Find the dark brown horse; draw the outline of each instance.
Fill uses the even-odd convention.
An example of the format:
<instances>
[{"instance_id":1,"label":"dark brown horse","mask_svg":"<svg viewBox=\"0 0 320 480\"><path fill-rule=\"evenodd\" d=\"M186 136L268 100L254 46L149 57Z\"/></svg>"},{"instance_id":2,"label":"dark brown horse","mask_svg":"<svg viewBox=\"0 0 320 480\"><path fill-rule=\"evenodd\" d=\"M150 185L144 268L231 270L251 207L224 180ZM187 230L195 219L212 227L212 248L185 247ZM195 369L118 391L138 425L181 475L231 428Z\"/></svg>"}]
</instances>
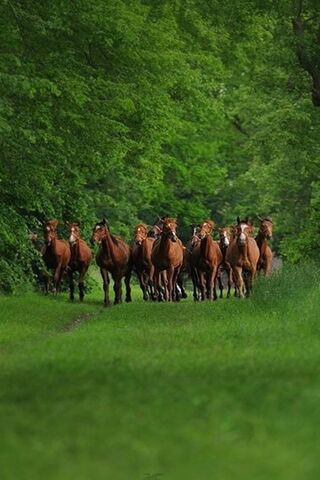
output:
<instances>
[{"instance_id":1,"label":"dark brown horse","mask_svg":"<svg viewBox=\"0 0 320 480\"><path fill-rule=\"evenodd\" d=\"M249 296L252 291L252 284L256 274L259 255L259 249L255 240L251 236L253 232L253 227L249 222L248 218L241 220L238 216L235 228L234 238L231 241L226 253L226 260L231 266L233 273L233 277L239 297L244 297L244 283L246 287L246 295Z\"/></svg>"},{"instance_id":2,"label":"dark brown horse","mask_svg":"<svg viewBox=\"0 0 320 480\"><path fill-rule=\"evenodd\" d=\"M265 276L269 275L271 271L272 266L273 254L269 245L268 246L268 241L272 238L273 230L273 226L272 219L269 217L262 218L258 217L260 221L260 227L258 233L256 237L256 241L260 251L260 255L257 268L258 272L262 270Z\"/></svg>"},{"instance_id":3,"label":"dark brown horse","mask_svg":"<svg viewBox=\"0 0 320 480\"><path fill-rule=\"evenodd\" d=\"M214 241L211 235L214 225L214 221L208 220L200 224L198 235L201 241L195 245L191 253L192 262L196 269L198 274L200 284L201 300L217 300L216 283L218 272L218 268L222 261L222 254L218 242Z\"/></svg>"},{"instance_id":4,"label":"dark brown horse","mask_svg":"<svg viewBox=\"0 0 320 480\"><path fill-rule=\"evenodd\" d=\"M139 224L135 226L134 235L134 244L132 248L132 260L133 268L136 272L143 295L143 300L155 299L155 295L153 283L154 267L151 260L151 254L155 238L152 236L148 236L150 229L144 224Z\"/></svg>"},{"instance_id":5,"label":"dark brown horse","mask_svg":"<svg viewBox=\"0 0 320 480\"><path fill-rule=\"evenodd\" d=\"M96 258L97 265L99 266L103 281L104 295L104 303L106 306L110 305L109 292L109 285L110 281L108 272L110 272L113 279L114 280L115 304L121 303L122 299L122 278L125 277L126 293L126 302L131 302L131 293L130 282L132 266L131 261L131 251L129 245L120 238L115 236L110 233L108 223L104 218L101 222L96 223L92 233L91 240L93 244L97 242L100 246Z\"/></svg>"},{"instance_id":6,"label":"dark brown horse","mask_svg":"<svg viewBox=\"0 0 320 480\"><path fill-rule=\"evenodd\" d=\"M189 273L192 281L193 287L193 299L197 302L200 298L200 282L196 264L197 262L197 256L193 256L192 253L195 246L199 244L201 240L199 236L199 225L191 225L192 230L192 234L191 239L187 242L186 247L186 260L185 258L186 268L187 272Z\"/></svg>"},{"instance_id":7,"label":"dark brown horse","mask_svg":"<svg viewBox=\"0 0 320 480\"><path fill-rule=\"evenodd\" d=\"M42 252L43 260L47 269L54 271L53 279L54 289L54 293L58 293L62 277L70 261L71 255L69 244L67 241L58 239L57 230L58 220L51 220L44 223L44 238L45 244ZM46 292L48 292L48 283L46 280L45 287Z\"/></svg>"},{"instance_id":8,"label":"dark brown horse","mask_svg":"<svg viewBox=\"0 0 320 480\"><path fill-rule=\"evenodd\" d=\"M227 275L228 283L227 298L229 298L232 285L232 269L230 265L226 260L226 255L227 249L230 244L231 238L231 230L230 227L218 228L219 236L219 244L222 255L222 261L219 267L218 278L219 287L220 293L220 298L223 298L223 288L224 290L223 281L223 274L225 271Z\"/></svg>"},{"instance_id":9,"label":"dark brown horse","mask_svg":"<svg viewBox=\"0 0 320 480\"><path fill-rule=\"evenodd\" d=\"M69 296L70 300L74 300L74 285L73 276L75 272L79 272L78 286L79 290L79 295L80 301L83 301L85 289L84 286L84 279L87 271L92 260L92 253L90 248L85 241L81 239L80 234L80 223L68 223L69 231L69 239L71 254L71 258L67 269L69 280L69 284L70 292Z\"/></svg>"},{"instance_id":10,"label":"dark brown horse","mask_svg":"<svg viewBox=\"0 0 320 480\"><path fill-rule=\"evenodd\" d=\"M162 297L162 286L164 289L164 299L168 301L178 300L179 298L176 287L178 276L183 263L183 245L176 233L177 223L175 218L169 218L167 217L162 220L162 232L159 238L156 239L153 246L151 258L155 269L154 276L154 282L157 292L159 301ZM164 275L162 275L163 280L161 283L161 274L163 271Z\"/></svg>"}]
</instances>

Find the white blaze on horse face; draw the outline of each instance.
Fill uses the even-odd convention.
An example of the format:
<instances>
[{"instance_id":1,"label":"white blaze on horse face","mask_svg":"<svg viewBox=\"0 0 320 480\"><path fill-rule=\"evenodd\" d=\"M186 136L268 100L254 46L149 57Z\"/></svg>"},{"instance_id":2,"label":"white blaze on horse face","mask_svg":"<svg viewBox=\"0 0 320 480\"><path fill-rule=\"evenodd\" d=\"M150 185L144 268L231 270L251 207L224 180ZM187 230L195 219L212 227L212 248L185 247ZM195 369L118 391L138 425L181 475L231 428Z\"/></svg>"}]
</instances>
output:
<instances>
[{"instance_id":1,"label":"white blaze on horse face","mask_svg":"<svg viewBox=\"0 0 320 480\"><path fill-rule=\"evenodd\" d=\"M227 232L225 231L223 232L224 238L224 242L226 246L229 246L229 239L227 235Z\"/></svg>"},{"instance_id":2,"label":"white blaze on horse face","mask_svg":"<svg viewBox=\"0 0 320 480\"><path fill-rule=\"evenodd\" d=\"M248 226L246 223L242 223L240 224L241 232L239 236L240 243L243 244L246 242L246 238L245 229L249 227Z\"/></svg>"},{"instance_id":3,"label":"white blaze on horse face","mask_svg":"<svg viewBox=\"0 0 320 480\"><path fill-rule=\"evenodd\" d=\"M73 226L71 229L71 234L69 239L70 243L72 243L76 242L75 230Z\"/></svg>"}]
</instances>

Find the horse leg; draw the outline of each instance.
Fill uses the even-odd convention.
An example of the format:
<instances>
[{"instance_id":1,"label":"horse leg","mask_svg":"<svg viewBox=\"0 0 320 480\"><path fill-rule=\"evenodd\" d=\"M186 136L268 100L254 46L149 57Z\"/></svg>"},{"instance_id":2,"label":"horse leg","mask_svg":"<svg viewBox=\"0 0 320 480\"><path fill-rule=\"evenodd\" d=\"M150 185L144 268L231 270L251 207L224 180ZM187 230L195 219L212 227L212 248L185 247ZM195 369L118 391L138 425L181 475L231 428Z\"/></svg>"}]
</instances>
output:
<instances>
[{"instance_id":1,"label":"horse leg","mask_svg":"<svg viewBox=\"0 0 320 480\"><path fill-rule=\"evenodd\" d=\"M169 300L169 296L168 281L168 275L166 270L163 270L160 275L162 287L163 294L164 296L164 300L167 301Z\"/></svg>"},{"instance_id":2,"label":"horse leg","mask_svg":"<svg viewBox=\"0 0 320 480\"><path fill-rule=\"evenodd\" d=\"M125 276L126 297L125 301L128 303L129 303L132 301L131 294L131 289L130 282L131 278L132 270L133 269L129 268Z\"/></svg>"},{"instance_id":3,"label":"horse leg","mask_svg":"<svg viewBox=\"0 0 320 480\"><path fill-rule=\"evenodd\" d=\"M70 292L69 293L69 298L72 302L74 299L74 286L73 275L73 271L71 268L68 270L69 288Z\"/></svg>"},{"instance_id":4,"label":"horse leg","mask_svg":"<svg viewBox=\"0 0 320 480\"><path fill-rule=\"evenodd\" d=\"M50 278L48 274L46 273L44 273L43 282L44 280L44 293L47 295L49 291L50 282Z\"/></svg>"},{"instance_id":5,"label":"horse leg","mask_svg":"<svg viewBox=\"0 0 320 480\"><path fill-rule=\"evenodd\" d=\"M175 286L173 282L174 271L175 270L171 267L167 269L167 289L168 293L167 297L167 301L172 301L174 298L174 294L173 289L174 291Z\"/></svg>"},{"instance_id":6,"label":"horse leg","mask_svg":"<svg viewBox=\"0 0 320 480\"><path fill-rule=\"evenodd\" d=\"M177 284L178 284L181 291L181 298L185 299L186 297L187 299L187 294L185 289L184 286L184 277L182 269L181 268L177 277Z\"/></svg>"},{"instance_id":7,"label":"horse leg","mask_svg":"<svg viewBox=\"0 0 320 480\"><path fill-rule=\"evenodd\" d=\"M232 285L232 271L231 267L228 267L227 271L228 279L228 285L227 298L230 298L230 294Z\"/></svg>"},{"instance_id":8,"label":"horse leg","mask_svg":"<svg viewBox=\"0 0 320 480\"><path fill-rule=\"evenodd\" d=\"M181 279L180 273L181 275L180 267L179 267L174 270L172 280L172 294L173 298L171 298L175 301L180 301L180 298L186 298L184 297L183 296L183 286L181 289L181 285L178 285L179 279L180 278ZM179 294L178 289L179 287L181 291Z\"/></svg>"},{"instance_id":9,"label":"horse leg","mask_svg":"<svg viewBox=\"0 0 320 480\"><path fill-rule=\"evenodd\" d=\"M233 273L234 273L236 289L238 294L240 298L244 298L243 288L244 284L243 278L242 275L242 267L236 266Z\"/></svg>"},{"instance_id":10,"label":"horse leg","mask_svg":"<svg viewBox=\"0 0 320 480\"><path fill-rule=\"evenodd\" d=\"M58 292L59 291L62 274L63 273L61 264L58 264L58 265L55 271L54 276L54 288L53 292L56 296Z\"/></svg>"},{"instance_id":11,"label":"horse leg","mask_svg":"<svg viewBox=\"0 0 320 480\"><path fill-rule=\"evenodd\" d=\"M109 306L110 305L109 292L109 285L110 281L108 273L106 269L102 268L100 268L101 275L103 280L104 299L104 304L105 306Z\"/></svg>"},{"instance_id":12,"label":"horse leg","mask_svg":"<svg viewBox=\"0 0 320 480\"><path fill-rule=\"evenodd\" d=\"M191 271L190 271L192 283L193 283L193 297L194 301L198 301L199 300L198 291L198 281L196 271L194 267L191 267Z\"/></svg>"},{"instance_id":13,"label":"horse leg","mask_svg":"<svg viewBox=\"0 0 320 480\"><path fill-rule=\"evenodd\" d=\"M220 293L220 298L223 298L223 288L224 290L223 286L222 277L223 272L221 271L219 271L217 279L218 281Z\"/></svg>"},{"instance_id":14,"label":"horse leg","mask_svg":"<svg viewBox=\"0 0 320 480\"><path fill-rule=\"evenodd\" d=\"M150 297L152 300L156 300L156 294L154 282L154 266L152 265L150 269L148 279L148 283L150 291Z\"/></svg>"},{"instance_id":15,"label":"horse leg","mask_svg":"<svg viewBox=\"0 0 320 480\"><path fill-rule=\"evenodd\" d=\"M147 284L146 283L145 279L144 272L139 272L139 279L140 287L142 291L143 295L143 300L148 300Z\"/></svg>"},{"instance_id":16,"label":"horse leg","mask_svg":"<svg viewBox=\"0 0 320 480\"><path fill-rule=\"evenodd\" d=\"M113 287L115 295L114 305L119 304L122 302L122 278L121 274L115 274L117 275L113 276L114 283L114 287Z\"/></svg>"},{"instance_id":17,"label":"horse leg","mask_svg":"<svg viewBox=\"0 0 320 480\"><path fill-rule=\"evenodd\" d=\"M213 285L212 283L213 289L213 299L216 300L217 300L218 296L217 297L216 285L218 274L219 267L217 266L215 266L212 273L213 275Z\"/></svg>"},{"instance_id":18,"label":"horse leg","mask_svg":"<svg viewBox=\"0 0 320 480\"><path fill-rule=\"evenodd\" d=\"M198 272L199 276L199 285L201 297L201 301L207 300L206 299L206 281L204 272Z\"/></svg>"},{"instance_id":19,"label":"horse leg","mask_svg":"<svg viewBox=\"0 0 320 480\"><path fill-rule=\"evenodd\" d=\"M86 273L88 269L88 266L85 266L79 273L79 280L78 284L79 290L79 298L81 302L83 301L85 292L84 283L84 278Z\"/></svg>"},{"instance_id":20,"label":"horse leg","mask_svg":"<svg viewBox=\"0 0 320 480\"><path fill-rule=\"evenodd\" d=\"M206 285L207 295L207 299L211 301L215 299L214 294L214 284L215 274L215 270L210 270L212 271L207 272L206 277Z\"/></svg>"}]
</instances>

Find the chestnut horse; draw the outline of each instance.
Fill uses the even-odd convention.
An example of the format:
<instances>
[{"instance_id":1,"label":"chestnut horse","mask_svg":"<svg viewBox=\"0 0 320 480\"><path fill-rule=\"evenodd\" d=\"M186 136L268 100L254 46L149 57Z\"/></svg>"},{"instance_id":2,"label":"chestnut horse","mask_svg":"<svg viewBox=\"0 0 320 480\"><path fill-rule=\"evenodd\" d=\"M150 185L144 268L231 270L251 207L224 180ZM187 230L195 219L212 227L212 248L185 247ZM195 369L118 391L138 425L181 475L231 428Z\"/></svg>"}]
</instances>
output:
<instances>
[{"instance_id":1,"label":"chestnut horse","mask_svg":"<svg viewBox=\"0 0 320 480\"><path fill-rule=\"evenodd\" d=\"M74 286L73 275L75 272L79 272L79 278L78 282L79 294L80 301L83 301L85 288L84 287L84 279L87 271L92 260L92 253L90 248L85 241L80 238L80 223L67 223L70 233L69 237L69 241L71 253L71 258L67 269L69 280L69 284L70 292L69 296L70 300L74 300Z\"/></svg>"},{"instance_id":2,"label":"chestnut horse","mask_svg":"<svg viewBox=\"0 0 320 480\"><path fill-rule=\"evenodd\" d=\"M69 244L67 241L58 239L57 230L58 220L51 220L44 223L44 238L45 244L42 252L43 260L47 269L54 269L53 281L55 294L59 291L61 280L64 272L65 272L71 258L71 254ZM45 281L45 291L48 292L48 280L46 276Z\"/></svg>"},{"instance_id":3,"label":"chestnut horse","mask_svg":"<svg viewBox=\"0 0 320 480\"><path fill-rule=\"evenodd\" d=\"M220 293L220 298L223 298L223 290L224 288L222 278L223 272L226 272L228 280L228 285L227 298L229 298L232 285L232 269L230 265L226 260L226 255L227 249L230 243L231 237L231 230L229 226L224 228L218 228L219 236L219 244L223 259L219 268L218 276L218 280Z\"/></svg>"},{"instance_id":4,"label":"chestnut horse","mask_svg":"<svg viewBox=\"0 0 320 480\"><path fill-rule=\"evenodd\" d=\"M214 241L211 235L215 223L211 220L207 220L200 224L198 236L199 236L200 240L194 247L191 254L192 262L196 269L197 270L200 284L201 300L217 300L216 283L219 265L221 264L223 257L218 242Z\"/></svg>"},{"instance_id":5,"label":"chestnut horse","mask_svg":"<svg viewBox=\"0 0 320 480\"><path fill-rule=\"evenodd\" d=\"M148 236L150 229L144 224L137 224L134 230L134 244L132 248L132 260L133 268L137 275L143 295L143 300L155 299L153 284L154 267L151 260L151 255L152 249L155 239L153 236Z\"/></svg>"},{"instance_id":6,"label":"chestnut horse","mask_svg":"<svg viewBox=\"0 0 320 480\"><path fill-rule=\"evenodd\" d=\"M110 233L108 223L104 218L101 222L96 223L92 233L91 240L92 243L99 243L100 245L96 258L97 265L99 266L103 281L104 297L104 304L109 307L110 303L109 294L109 285L110 281L108 272L110 272L114 282L114 288L115 296L114 305L122 302L122 278L125 277L126 293L126 302L131 302L131 293L130 282L132 266L131 261L131 251L129 245L120 238L115 236Z\"/></svg>"},{"instance_id":7,"label":"chestnut horse","mask_svg":"<svg viewBox=\"0 0 320 480\"><path fill-rule=\"evenodd\" d=\"M178 276L183 263L183 246L181 240L178 238L176 233L177 223L175 218L165 217L162 221L162 232L159 238L156 239L153 245L151 259L155 269L154 276L154 282L159 301L162 299L162 295L161 286L164 287L164 297L166 301L179 300L176 287ZM161 272L165 273L162 276L164 285L161 285Z\"/></svg>"},{"instance_id":8,"label":"chestnut horse","mask_svg":"<svg viewBox=\"0 0 320 480\"><path fill-rule=\"evenodd\" d=\"M250 236L253 232L253 226L249 223L248 218L241 220L238 216L237 220L237 224L234 228L234 237L231 241L226 253L226 260L231 266L238 296L244 297L244 283L246 287L246 296L250 295L252 291L252 284L255 277L260 253L255 239Z\"/></svg>"},{"instance_id":9,"label":"chestnut horse","mask_svg":"<svg viewBox=\"0 0 320 480\"><path fill-rule=\"evenodd\" d=\"M263 270L265 276L269 275L271 271L272 265L273 254L269 245L268 244L268 240L272 239L273 230L273 226L272 219L269 217L262 218L258 217L260 221L260 227L258 233L256 237L256 241L259 248L260 254L260 258L259 258L257 270L259 271Z\"/></svg>"}]
</instances>

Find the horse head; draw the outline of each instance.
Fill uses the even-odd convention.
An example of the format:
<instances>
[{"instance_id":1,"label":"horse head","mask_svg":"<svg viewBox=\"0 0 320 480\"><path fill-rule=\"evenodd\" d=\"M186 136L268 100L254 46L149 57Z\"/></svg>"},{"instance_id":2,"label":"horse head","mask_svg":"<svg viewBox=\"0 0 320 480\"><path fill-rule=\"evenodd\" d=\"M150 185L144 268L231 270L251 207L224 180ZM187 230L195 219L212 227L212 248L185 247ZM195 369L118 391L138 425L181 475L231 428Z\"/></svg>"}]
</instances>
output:
<instances>
[{"instance_id":1,"label":"horse head","mask_svg":"<svg viewBox=\"0 0 320 480\"><path fill-rule=\"evenodd\" d=\"M55 219L51 220L49 220L44 223L44 236L45 244L49 246L52 242L53 240L57 238L57 227L59 223L59 221Z\"/></svg>"},{"instance_id":2,"label":"horse head","mask_svg":"<svg viewBox=\"0 0 320 480\"><path fill-rule=\"evenodd\" d=\"M167 216L163 216L163 217L158 216L158 217L153 226L149 228L148 232L148 236L153 238L157 238L162 234L163 228L163 222L165 218L169 218Z\"/></svg>"},{"instance_id":3,"label":"horse head","mask_svg":"<svg viewBox=\"0 0 320 480\"><path fill-rule=\"evenodd\" d=\"M230 228L226 227L224 228L219 228L218 230L220 242L220 245L223 247L228 247L230 243L230 239L231 235L230 232Z\"/></svg>"},{"instance_id":4,"label":"horse head","mask_svg":"<svg viewBox=\"0 0 320 480\"><path fill-rule=\"evenodd\" d=\"M167 236L169 238L174 242L176 242L178 238L176 233L177 223L176 219L174 218L166 217L162 220L163 224L162 231L163 231L163 235Z\"/></svg>"},{"instance_id":5,"label":"horse head","mask_svg":"<svg viewBox=\"0 0 320 480\"><path fill-rule=\"evenodd\" d=\"M192 235L191 238L191 244L192 246L196 244L200 239L199 235L200 227L199 225L195 224L191 224L190 226Z\"/></svg>"},{"instance_id":6,"label":"horse head","mask_svg":"<svg viewBox=\"0 0 320 480\"><path fill-rule=\"evenodd\" d=\"M148 234L148 227L144 224L139 224L135 227L134 234L134 241L136 245L141 245L143 241L147 238Z\"/></svg>"},{"instance_id":7,"label":"horse head","mask_svg":"<svg viewBox=\"0 0 320 480\"><path fill-rule=\"evenodd\" d=\"M210 235L211 235L212 232L214 227L214 222L211 220L207 220L205 221L199 225L199 231L198 235L200 239L202 239Z\"/></svg>"},{"instance_id":8,"label":"horse head","mask_svg":"<svg viewBox=\"0 0 320 480\"><path fill-rule=\"evenodd\" d=\"M101 242L106 236L109 229L108 223L105 218L100 222L97 222L94 227L92 233L90 241L93 246L96 243L101 243Z\"/></svg>"},{"instance_id":9,"label":"horse head","mask_svg":"<svg viewBox=\"0 0 320 480\"><path fill-rule=\"evenodd\" d=\"M237 225L234 227L235 231L235 237L237 238L237 242L239 246L243 246L246 245L248 237L253 233L253 226L249 221L248 217L241 221L239 217L237 217Z\"/></svg>"},{"instance_id":10,"label":"horse head","mask_svg":"<svg viewBox=\"0 0 320 480\"><path fill-rule=\"evenodd\" d=\"M70 244L73 245L80 239L80 224L79 222L75 222L71 223L67 222L67 226L68 226L70 232L69 239Z\"/></svg>"},{"instance_id":11,"label":"horse head","mask_svg":"<svg viewBox=\"0 0 320 480\"><path fill-rule=\"evenodd\" d=\"M260 222L260 226L259 231L263 237L267 239L268 240L272 238L273 232L273 225L272 218L270 217L266 217L262 218L258 216L258 218Z\"/></svg>"}]
</instances>

